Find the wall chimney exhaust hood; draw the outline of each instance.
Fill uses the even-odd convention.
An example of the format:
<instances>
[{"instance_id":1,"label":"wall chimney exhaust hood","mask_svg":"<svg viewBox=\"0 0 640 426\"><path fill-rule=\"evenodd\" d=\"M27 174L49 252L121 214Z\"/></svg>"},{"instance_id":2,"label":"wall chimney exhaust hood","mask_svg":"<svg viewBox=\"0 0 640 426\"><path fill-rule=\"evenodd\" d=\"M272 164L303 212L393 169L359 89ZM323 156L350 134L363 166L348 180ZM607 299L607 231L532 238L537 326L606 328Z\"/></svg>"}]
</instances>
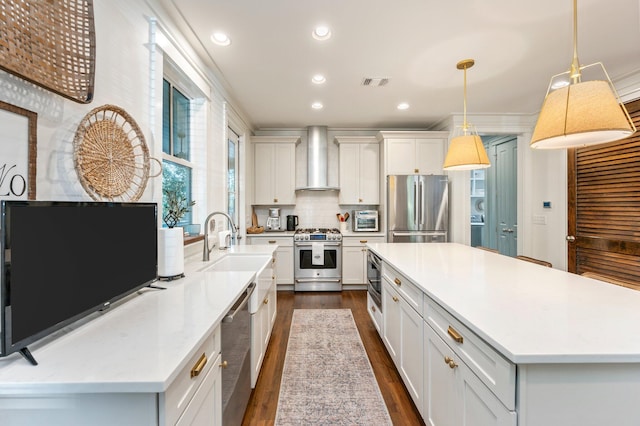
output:
<instances>
[{"instance_id":1,"label":"wall chimney exhaust hood","mask_svg":"<svg viewBox=\"0 0 640 426\"><path fill-rule=\"evenodd\" d=\"M313 191L339 191L338 187L332 187L328 185L328 131L326 126L309 126L307 129L307 182L306 186L296 188L296 191L302 191L306 190Z\"/></svg>"}]
</instances>

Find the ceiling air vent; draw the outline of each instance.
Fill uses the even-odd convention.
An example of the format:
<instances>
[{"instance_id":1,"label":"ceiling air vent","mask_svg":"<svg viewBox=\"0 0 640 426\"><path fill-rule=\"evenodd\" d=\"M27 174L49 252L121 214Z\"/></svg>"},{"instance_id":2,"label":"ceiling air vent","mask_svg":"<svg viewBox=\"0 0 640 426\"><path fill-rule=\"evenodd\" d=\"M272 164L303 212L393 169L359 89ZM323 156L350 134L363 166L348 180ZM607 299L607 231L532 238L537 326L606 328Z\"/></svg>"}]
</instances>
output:
<instances>
[{"instance_id":1,"label":"ceiling air vent","mask_svg":"<svg viewBox=\"0 0 640 426\"><path fill-rule=\"evenodd\" d=\"M388 78L365 78L361 81L363 86L368 86L375 87L384 86L388 83L390 79Z\"/></svg>"}]
</instances>

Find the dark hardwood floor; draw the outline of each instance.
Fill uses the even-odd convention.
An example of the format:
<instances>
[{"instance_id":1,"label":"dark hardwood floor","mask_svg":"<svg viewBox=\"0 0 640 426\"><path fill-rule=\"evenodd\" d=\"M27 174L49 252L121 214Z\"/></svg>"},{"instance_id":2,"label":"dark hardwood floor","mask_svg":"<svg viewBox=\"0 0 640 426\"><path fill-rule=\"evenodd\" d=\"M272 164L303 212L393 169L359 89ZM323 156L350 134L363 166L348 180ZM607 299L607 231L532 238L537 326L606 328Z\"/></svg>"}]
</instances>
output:
<instances>
[{"instance_id":1,"label":"dark hardwood floor","mask_svg":"<svg viewBox=\"0 0 640 426\"><path fill-rule=\"evenodd\" d=\"M366 291L323 292L278 292L277 317L258 381L252 393L242 425L273 425L275 419L281 379L292 317L294 309L343 308L351 309L361 337L371 363L383 397L394 425L424 425L419 413L412 401L367 311Z\"/></svg>"}]
</instances>

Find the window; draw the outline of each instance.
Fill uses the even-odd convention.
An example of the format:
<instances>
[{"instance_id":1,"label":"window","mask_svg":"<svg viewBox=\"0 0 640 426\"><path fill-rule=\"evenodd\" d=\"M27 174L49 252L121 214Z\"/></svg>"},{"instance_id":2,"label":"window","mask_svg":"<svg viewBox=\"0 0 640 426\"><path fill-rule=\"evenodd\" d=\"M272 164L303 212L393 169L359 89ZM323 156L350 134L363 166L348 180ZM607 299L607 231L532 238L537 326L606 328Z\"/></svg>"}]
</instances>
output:
<instances>
[{"instance_id":1,"label":"window","mask_svg":"<svg viewBox=\"0 0 640 426\"><path fill-rule=\"evenodd\" d=\"M238 188L239 141L239 137L233 130L229 128L228 133L227 166L227 212L233 219L236 224L238 223L238 203L239 199Z\"/></svg>"},{"instance_id":2,"label":"window","mask_svg":"<svg viewBox=\"0 0 640 426\"><path fill-rule=\"evenodd\" d=\"M168 80L164 78L163 83L163 208L162 218L166 217L167 201L165 191L183 193L188 204L192 199L192 173L193 165L191 161L191 100L181 92ZM180 220L176 226L184 226L192 223L192 213L190 209Z\"/></svg>"}]
</instances>

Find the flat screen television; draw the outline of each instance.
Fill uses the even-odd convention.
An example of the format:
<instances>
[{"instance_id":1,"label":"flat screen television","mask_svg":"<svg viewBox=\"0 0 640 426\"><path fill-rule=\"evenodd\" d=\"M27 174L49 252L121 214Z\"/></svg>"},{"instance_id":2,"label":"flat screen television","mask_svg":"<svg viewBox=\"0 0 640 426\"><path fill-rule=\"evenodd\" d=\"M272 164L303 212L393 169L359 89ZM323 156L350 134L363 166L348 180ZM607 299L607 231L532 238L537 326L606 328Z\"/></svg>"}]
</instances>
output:
<instances>
[{"instance_id":1,"label":"flat screen television","mask_svg":"<svg viewBox=\"0 0 640 426\"><path fill-rule=\"evenodd\" d=\"M26 346L59 329L96 311L107 307L112 303L157 280L157 203L25 201L5 201L1 202L1 235L0 318L1 324L0 357L19 352L33 364L37 364Z\"/></svg>"}]
</instances>

